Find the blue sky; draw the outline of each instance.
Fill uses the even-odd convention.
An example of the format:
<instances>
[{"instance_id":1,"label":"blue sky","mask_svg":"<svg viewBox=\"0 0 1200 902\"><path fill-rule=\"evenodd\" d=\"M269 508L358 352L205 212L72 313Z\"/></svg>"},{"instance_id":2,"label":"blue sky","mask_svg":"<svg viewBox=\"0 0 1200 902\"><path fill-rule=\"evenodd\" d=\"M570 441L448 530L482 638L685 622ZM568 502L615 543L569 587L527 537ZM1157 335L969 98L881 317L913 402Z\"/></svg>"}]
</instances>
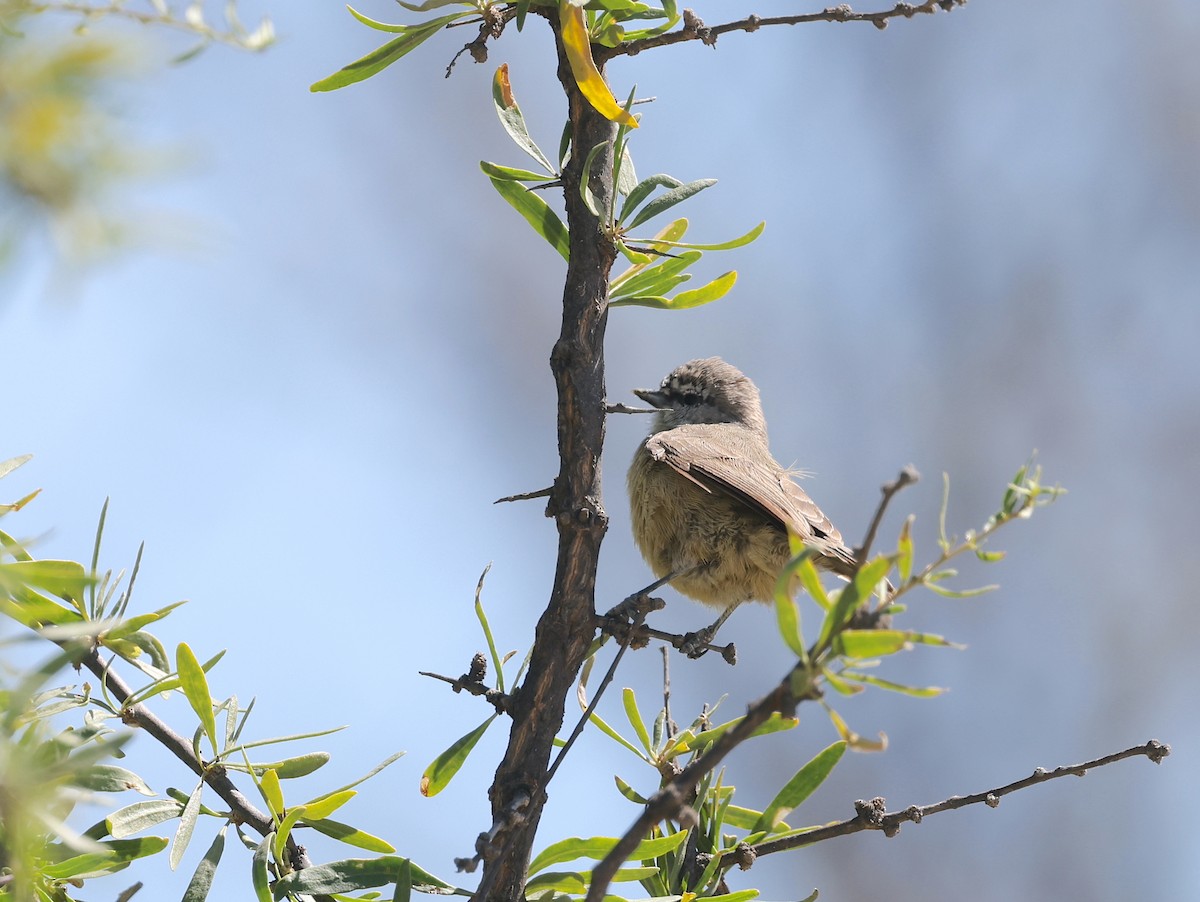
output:
<instances>
[{"instance_id":1,"label":"blue sky","mask_svg":"<svg viewBox=\"0 0 1200 902\"><path fill-rule=\"evenodd\" d=\"M739 284L723 301L686 314L614 309L606 349L610 398L624 401L686 359L719 353L761 386L776 457L815 473L805 487L849 538L861 535L882 483L911 461L926 478L895 501L884 536L914 511L919 550L932 555L942 471L951 474L950 528L978 527L1030 450L1070 495L999 538L1003 564L964 568L963 583L1002 583L981 601L913 600L909 625L968 644L967 652L920 650L885 665L883 675L952 689L931 702L870 693L837 706L861 734L888 733L887 754L848 757L803 811L813 824L851 816L853 799L884 795L894 808L964 794L1157 738L1176 748L1160 769L1136 760L1023 793L991 809L940 815L888 842L866 834L761 863L734 885L762 887L764 898L915 899L1181 898L1200 876L1183 798L1196 793L1195 506L1200 459L1200 71L1197 10L1182 0L1136 5L977 1L953 13L871 26L815 25L723 37L715 50L690 44L613 62L608 74L617 95L655 96L632 147L638 172L720 180L684 208L697 240L722 240L767 220L758 243L711 261L710 274L737 267ZM0 457L32 451L34 461L5 481L5 496L45 489L18 522L42 555L86 559L101 502L111 496L105 562L117 569L148 545L135 600L148 609L189 598L158 632L168 647L186 638L202 659L225 647L213 692L259 698L250 730L262 737L349 723L348 731L304 746L335 753L313 792L339 786L399 748L409 752L342 813L445 878L490 822L485 793L507 726L496 723L454 784L434 801L416 792L423 766L487 715L482 703L447 693L415 672L460 673L481 642L470 608L480 570L494 562L483 596L502 647L525 650L553 576L555 533L539 502L492 506L493 498L547 486L556 470L549 350L557 333L562 261L505 206L476 168L480 159L524 166L491 110L490 76L503 61L536 139L554 148L564 112L543 23L504 36L482 67L463 60L442 78L459 36L436 38L375 79L333 94L311 95L307 85L371 49L378 38L332 3L270 8L281 42L261 57L218 49L129 84L119 99L133 135L186 161L121 202L167 237L56 293L52 257L33 249L7 283L0 324L9 383ZM613 771L643 790L654 780L626 751L592 736L557 777L541 835L619 834L635 813L608 782ZM732 717L789 666L767 609L750 609L726 625L744 663L673 661L676 718L722 696ZM616 417L608 426L604 500L611 519L597 586L600 606L650 581L628 535L623 469L647 424ZM787 737L744 750L729 766L740 803L754 807L835 733L816 709ZM137 872L155 898L171 898L208 844L201 836L174 878L157 861ZM650 705L660 692L658 653L642 653L617 677ZM156 789L190 780L143 739L132 757ZM669 594L662 629L692 629L709 613ZM143 51L163 59L181 47L142 33ZM376 1L361 10L389 22L407 14ZM242 865L232 861L227 893L245 892ZM722 3L728 19L763 9Z\"/></svg>"}]
</instances>

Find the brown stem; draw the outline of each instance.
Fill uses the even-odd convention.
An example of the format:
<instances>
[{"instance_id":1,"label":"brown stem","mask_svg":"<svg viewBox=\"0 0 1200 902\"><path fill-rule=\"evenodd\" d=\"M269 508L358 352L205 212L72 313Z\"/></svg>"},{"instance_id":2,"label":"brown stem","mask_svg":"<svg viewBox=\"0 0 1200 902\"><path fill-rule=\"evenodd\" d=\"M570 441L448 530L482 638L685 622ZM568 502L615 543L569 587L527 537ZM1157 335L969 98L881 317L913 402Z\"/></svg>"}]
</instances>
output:
<instances>
[{"instance_id":1,"label":"brown stem","mask_svg":"<svg viewBox=\"0 0 1200 902\"><path fill-rule=\"evenodd\" d=\"M579 92L563 48L556 19L548 16L555 34L559 62L558 76L568 97L573 154L562 175L571 250L563 296L562 328L549 362L557 385L560 468L548 506L548 514L556 519L559 535L557 567L549 603L538 624L527 676L511 702L512 727L508 747L489 792L494 824L480 853L485 863L484 875L475 900L521 900L531 848L545 801L545 782L553 740L562 725L566 700L594 635L594 586L600 546L609 521L602 505L600 462L605 424L603 345L607 316L608 276L617 251L603 224L585 205L579 191L582 164L592 147L606 142L610 145L592 161L590 189L602 206L612 202L611 147L616 127L594 110Z\"/></svg>"}]
</instances>

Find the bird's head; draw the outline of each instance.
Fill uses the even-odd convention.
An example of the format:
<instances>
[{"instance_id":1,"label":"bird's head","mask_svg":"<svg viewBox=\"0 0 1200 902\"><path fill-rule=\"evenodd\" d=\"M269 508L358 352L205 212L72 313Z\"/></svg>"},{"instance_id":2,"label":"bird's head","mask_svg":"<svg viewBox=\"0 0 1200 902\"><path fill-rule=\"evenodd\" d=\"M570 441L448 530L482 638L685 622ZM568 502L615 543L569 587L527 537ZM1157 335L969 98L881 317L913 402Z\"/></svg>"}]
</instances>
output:
<instances>
[{"instance_id":1,"label":"bird's head","mask_svg":"<svg viewBox=\"0 0 1200 902\"><path fill-rule=\"evenodd\" d=\"M739 370L717 357L689 361L672 371L656 390L638 389L633 393L647 403L658 409L653 430L659 432L682 425L721 423L735 423L751 428L765 435L766 427L758 390L754 383Z\"/></svg>"}]
</instances>

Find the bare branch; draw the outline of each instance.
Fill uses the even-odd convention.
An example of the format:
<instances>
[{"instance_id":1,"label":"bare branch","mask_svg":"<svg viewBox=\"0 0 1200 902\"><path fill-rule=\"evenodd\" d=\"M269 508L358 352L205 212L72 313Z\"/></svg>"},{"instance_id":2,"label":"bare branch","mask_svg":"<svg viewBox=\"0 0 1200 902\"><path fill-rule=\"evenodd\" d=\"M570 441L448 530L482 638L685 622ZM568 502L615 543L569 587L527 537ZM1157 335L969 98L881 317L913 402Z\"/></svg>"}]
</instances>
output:
<instances>
[{"instance_id":1,"label":"bare branch","mask_svg":"<svg viewBox=\"0 0 1200 902\"><path fill-rule=\"evenodd\" d=\"M1049 771L1038 767L1031 776L1000 787L966 796L955 796L935 804L924 806L913 806L889 813L884 810L884 799L878 798L854 803L858 814L850 820L828 825L797 835L761 842L750 847L755 857L805 846L833 838L872 829L880 830L888 837L896 836L904 822L918 823L926 816L981 803L993 808L999 806L999 799L1005 795L1067 775L1084 776L1089 770L1132 757L1144 756L1157 764L1170 754L1170 746L1151 739L1145 744L1076 765L1062 766ZM730 859L728 866L740 862Z\"/></svg>"},{"instance_id":2,"label":"bare branch","mask_svg":"<svg viewBox=\"0 0 1200 902\"><path fill-rule=\"evenodd\" d=\"M143 729L204 781L229 807L238 821L247 824L264 837L277 828L272 817L256 808L241 792L229 778L224 767L204 762L195 755L190 740L183 737L141 703L125 704L133 693L131 687L101 659L98 648L92 648L80 663L99 678L107 690L122 704L121 715L123 722ZM311 866L306 853L289 838L290 859L294 868L299 869Z\"/></svg>"},{"instance_id":3,"label":"bare branch","mask_svg":"<svg viewBox=\"0 0 1200 902\"><path fill-rule=\"evenodd\" d=\"M535 491L505 496L495 500L494 504L504 503L525 500L531 500L551 496L553 492L553 487L549 487Z\"/></svg>"},{"instance_id":4,"label":"bare branch","mask_svg":"<svg viewBox=\"0 0 1200 902\"><path fill-rule=\"evenodd\" d=\"M920 3L899 2L889 10L870 12L856 12L846 3L813 13L786 16L766 17L751 15L744 19L715 26L707 26L690 10L685 10L684 23L680 30L622 44L608 51L606 59L624 54L632 56L649 49L695 40L714 46L720 35L735 31L753 32L768 26L801 24L813 22L869 22L879 29L886 28L890 19L899 17L910 18L919 14L933 14L939 10L948 11L965 4L967 0L926 0Z\"/></svg>"},{"instance_id":5,"label":"bare branch","mask_svg":"<svg viewBox=\"0 0 1200 902\"><path fill-rule=\"evenodd\" d=\"M914 466L909 464L902 469L895 480L885 484L881 487L882 497L870 524L862 544L855 552L856 559L861 562L867 559L876 537L878 529L884 514L892 498L905 487L919 481L920 475Z\"/></svg>"}]
</instances>

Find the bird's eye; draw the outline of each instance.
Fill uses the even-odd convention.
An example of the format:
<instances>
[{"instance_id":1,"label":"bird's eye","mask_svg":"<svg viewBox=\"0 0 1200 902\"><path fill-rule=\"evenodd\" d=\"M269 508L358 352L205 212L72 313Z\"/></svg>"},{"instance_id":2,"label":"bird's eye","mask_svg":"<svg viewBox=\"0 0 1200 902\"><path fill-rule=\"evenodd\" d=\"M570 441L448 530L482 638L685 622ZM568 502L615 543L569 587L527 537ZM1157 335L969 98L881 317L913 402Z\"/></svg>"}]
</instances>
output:
<instances>
[{"instance_id":1,"label":"bird's eye","mask_svg":"<svg viewBox=\"0 0 1200 902\"><path fill-rule=\"evenodd\" d=\"M685 391L681 393L681 399L684 404L689 405L693 405L698 403L701 401L701 397L700 393L693 391Z\"/></svg>"}]
</instances>

